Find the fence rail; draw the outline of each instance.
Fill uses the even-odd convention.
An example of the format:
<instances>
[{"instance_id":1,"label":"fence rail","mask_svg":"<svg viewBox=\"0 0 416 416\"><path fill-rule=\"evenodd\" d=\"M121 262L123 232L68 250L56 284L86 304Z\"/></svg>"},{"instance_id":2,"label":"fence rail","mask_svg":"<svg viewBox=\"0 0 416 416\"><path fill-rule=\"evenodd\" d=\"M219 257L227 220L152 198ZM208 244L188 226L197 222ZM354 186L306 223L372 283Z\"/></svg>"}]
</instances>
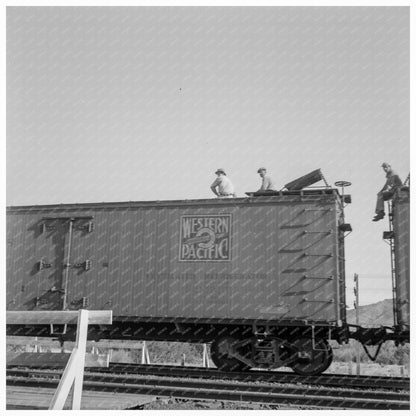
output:
<instances>
[{"instance_id":1,"label":"fence rail","mask_svg":"<svg viewBox=\"0 0 416 416\"><path fill-rule=\"evenodd\" d=\"M80 410L84 372L84 366L99 366L108 365L109 361L108 356L103 360L86 353L88 326L90 324L112 324L112 311L108 310L104 311L90 311L82 309L78 311L8 311L6 314L6 322L10 325L21 325L44 324L56 325L77 324L77 332L75 344L71 354L61 353L7 353L7 363L17 365L38 365L41 361L45 365L52 365L65 367L64 371L49 407L50 410L62 410L72 387L73 387L72 405L72 409L76 410Z\"/></svg>"}]
</instances>

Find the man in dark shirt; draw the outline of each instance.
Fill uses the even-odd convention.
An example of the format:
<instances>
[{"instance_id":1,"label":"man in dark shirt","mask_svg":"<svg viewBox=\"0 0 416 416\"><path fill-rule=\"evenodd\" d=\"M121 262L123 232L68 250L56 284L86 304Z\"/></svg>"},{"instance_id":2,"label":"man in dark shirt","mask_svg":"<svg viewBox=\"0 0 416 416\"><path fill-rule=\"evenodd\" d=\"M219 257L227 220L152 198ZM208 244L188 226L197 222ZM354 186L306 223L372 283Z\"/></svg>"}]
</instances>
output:
<instances>
[{"instance_id":1,"label":"man in dark shirt","mask_svg":"<svg viewBox=\"0 0 416 416\"><path fill-rule=\"evenodd\" d=\"M376 214L373 219L373 221L378 221L384 218L385 214L384 209L384 198L388 198L392 196L398 187L402 186L402 182L397 173L393 171L390 164L384 162L382 165L383 170L386 172L386 182L382 189L378 192L377 197L376 209L375 210Z\"/></svg>"}]
</instances>

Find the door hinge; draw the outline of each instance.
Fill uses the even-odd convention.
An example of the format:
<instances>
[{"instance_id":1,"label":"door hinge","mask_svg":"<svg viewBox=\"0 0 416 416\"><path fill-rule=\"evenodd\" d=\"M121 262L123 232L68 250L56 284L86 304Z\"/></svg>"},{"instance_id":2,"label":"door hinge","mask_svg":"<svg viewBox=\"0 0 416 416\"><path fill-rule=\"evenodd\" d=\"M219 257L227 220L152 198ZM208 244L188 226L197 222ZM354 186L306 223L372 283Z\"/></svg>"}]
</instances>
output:
<instances>
[{"instance_id":1,"label":"door hinge","mask_svg":"<svg viewBox=\"0 0 416 416\"><path fill-rule=\"evenodd\" d=\"M86 271L90 270L92 265L92 264L91 260L88 259L83 262L75 263L72 267L77 268L82 268ZM68 265L68 267L71 267L71 266L72 265Z\"/></svg>"},{"instance_id":2,"label":"door hinge","mask_svg":"<svg viewBox=\"0 0 416 416\"><path fill-rule=\"evenodd\" d=\"M38 267L38 271L40 271L47 268L51 268L52 266L52 264L47 262L45 259L42 259L37 263Z\"/></svg>"},{"instance_id":3,"label":"door hinge","mask_svg":"<svg viewBox=\"0 0 416 416\"><path fill-rule=\"evenodd\" d=\"M92 221L90 221L86 224L77 226L78 231L79 230L83 230L89 233L92 233L90 232L94 231L94 222Z\"/></svg>"},{"instance_id":4,"label":"door hinge","mask_svg":"<svg viewBox=\"0 0 416 416\"><path fill-rule=\"evenodd\" d=\"M42 298L38 296L34 298L35 307L37 307L41 305L44 305L48 303L48 300L44 298Z\"/></svg>"},{"instance_id":5,"label":"door hinge","mask_svg":"<svg viewBox=\"0 0 416 416\"><path fill-rule=\"evenodd\" d=\"M46 222L42 222L40 226L40 233L42 234L46 232L47 231L52 231L57 229L57 226L55 225L47 224Z\"/></svg>"}]
</instances>

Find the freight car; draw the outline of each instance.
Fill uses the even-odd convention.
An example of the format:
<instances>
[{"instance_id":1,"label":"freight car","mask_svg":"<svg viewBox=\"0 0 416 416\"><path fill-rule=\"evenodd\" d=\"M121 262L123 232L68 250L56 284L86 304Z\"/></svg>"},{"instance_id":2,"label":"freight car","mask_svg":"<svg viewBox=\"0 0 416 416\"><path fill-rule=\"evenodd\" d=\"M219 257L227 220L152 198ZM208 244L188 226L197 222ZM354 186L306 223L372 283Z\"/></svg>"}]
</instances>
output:
<instances>
[{"instance_id":1,"label":"freight car","mask_svg":"<svg viewBox=\"0 0 416 416\"><path fill-rule=\"evenodd\" d=\"M326 370L332 361L332 351L328 341L348 342L351 336L369 345L387 339L405 339L393 329L376 330L352 327L346 323L344 244L345 233L352 229L344 221L343 207L348 198L339 195L337 189L325 188L276 192L244 198L199 200L22 206L7 208L7 310L113 309L113 326L90 327L89 338L178 341L211 343L211 357L217 366L227 370L289 366L300 375L318 374ZM34 326L19 327L9 325L7 334L54 336L67 340L74 336L74 327Z\"/></svg>"},{"instance_id":2,"label":"freight car","mask_svg":"<svg viewBox=\"0 0 416 416\"><path fill-rule=\"evenodd\" d=\"M408 340L410 329L410 222L410 200L409 187L403 186L395 192L389 206L389 230L383 233L383 237L390 243L391 249L391 256L393 287L393 307L394 325L396 332L400 334Z\"/></svg>"}]
</instances>

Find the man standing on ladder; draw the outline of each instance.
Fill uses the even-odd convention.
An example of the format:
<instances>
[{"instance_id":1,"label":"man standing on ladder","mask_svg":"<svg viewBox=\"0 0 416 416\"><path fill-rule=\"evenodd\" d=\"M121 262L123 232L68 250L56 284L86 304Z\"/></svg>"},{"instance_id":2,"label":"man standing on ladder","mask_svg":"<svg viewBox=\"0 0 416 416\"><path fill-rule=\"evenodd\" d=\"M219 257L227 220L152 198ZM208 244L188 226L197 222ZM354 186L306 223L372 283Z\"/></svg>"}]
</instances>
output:
<instances>
[{"instance_id":1,"label":"man standing on ladder","mask_svg":"<svg viewBox=\"0 0 416 416\"><path fill-rule=\"evenodd\" d=\"M378 221L384 218L385 214L384 209L384 199L390 199L398 187L402 186L402 182L397 173L393 171L390 164L385 162L381 165L386 174L386 182L382 189L378 192L377 196L377 200L375 212L376 214L373 219L373 221Z\"/></svg>"}]
</instances>

